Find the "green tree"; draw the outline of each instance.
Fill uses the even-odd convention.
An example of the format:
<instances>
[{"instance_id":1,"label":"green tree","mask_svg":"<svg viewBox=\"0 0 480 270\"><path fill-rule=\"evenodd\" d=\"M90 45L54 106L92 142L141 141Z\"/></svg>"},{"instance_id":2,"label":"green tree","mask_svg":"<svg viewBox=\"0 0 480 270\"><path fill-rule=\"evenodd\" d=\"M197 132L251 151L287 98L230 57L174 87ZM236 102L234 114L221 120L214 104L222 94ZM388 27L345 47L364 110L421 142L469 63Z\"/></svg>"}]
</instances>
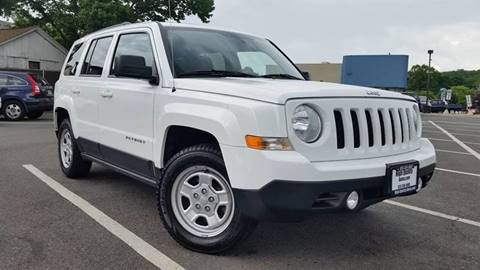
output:
<instances>
[{"instance_id":1,"label":"green tree","mask_svg":"<svg viewBox=\"0 0 480 270\"><path fill-rule=\"evenodd\" d=\"M445 81L441 73L434 68L426 65L414 65L409 72L408 87L409 90L414 91L430 90L437 94L441 88L445 87ZM430 73L430 79L431 77L430 85L430 89L427 89L427 83L428 73Z\"/></svg>"},{"instance_id":2,"label":"green tree","mask_svg":"<svg viewBox=\"0 0 480 270\"><path fill-rule=\"evenodd\" d=\"M68 49L74 41L82 36L102 28L124 22L151 21L165 21L170 18L178 22L190 15L196 15L204 22L209 22L214 10L214 0L141 0L133 1L119 0L0 0L0 15L12 19L16 26L39 26ZM171 12L167 9L170 1Z\"/></svg>"},{"instance_id":3,"label":"green tree","mask_svg":"<svg viewBox=\"0 0 480 270\"><path fill-rule=\"evenodd\" d=\"M476 97L480 92L479 90L469 88L465 86L453 86L452 88L451 86L452 92L452 98L451 103L456 103L464 105L466 105L466 95L471 95L472 99Z\"/></svg>"}]
</instances>

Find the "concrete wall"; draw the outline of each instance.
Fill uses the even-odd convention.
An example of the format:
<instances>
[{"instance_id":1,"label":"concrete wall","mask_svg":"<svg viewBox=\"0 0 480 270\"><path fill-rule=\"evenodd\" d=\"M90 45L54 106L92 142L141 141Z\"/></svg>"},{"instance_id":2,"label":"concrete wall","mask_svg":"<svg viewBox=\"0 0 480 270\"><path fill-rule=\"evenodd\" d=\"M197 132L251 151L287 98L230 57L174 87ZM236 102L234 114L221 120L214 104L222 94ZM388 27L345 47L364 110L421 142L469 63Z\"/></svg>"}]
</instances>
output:
<instances>
[{"instance_id":1,"label":"concrete wall","mask_svg":"<svg viewBox=\"0 0 480 270\"><path fill-rule=\"evenodd\" d=\"M304 71L308 71L310 74L311 80L316 81L339 83L341 82L341 78L342 64L328 63L322 63L320 64L296 64L300 70Z\"/></svg>"},{"instance_id":2,"label":"concrete wall","mask_svg":"<svg viewBox=\"0 0 480 270\"><path fill-rule=\"evenodd\" d=\"M0 46L0 69L28 69L28 61L36 61L40 62L40 69L45 70L60 71L67 53L59 49L37 32L35 31Z\"/></svg>"}]
</instances>

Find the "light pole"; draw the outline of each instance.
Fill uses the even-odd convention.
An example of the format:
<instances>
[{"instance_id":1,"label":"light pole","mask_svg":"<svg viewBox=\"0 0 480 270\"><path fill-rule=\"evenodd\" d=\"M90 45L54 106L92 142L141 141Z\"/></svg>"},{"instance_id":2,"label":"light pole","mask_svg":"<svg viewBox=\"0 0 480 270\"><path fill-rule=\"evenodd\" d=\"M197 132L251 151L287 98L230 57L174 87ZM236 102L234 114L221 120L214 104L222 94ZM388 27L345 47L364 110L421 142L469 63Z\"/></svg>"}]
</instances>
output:
<instances>
[{"instance_id":1,"label":"light pole","mask_svg":"<svg viewBox=\"0 0 480 270\"><path fill-rule=\"evenodd\" d=\"M427 51L429 55L429 63L428 65L429 69L427 71L427 91L431 90L430 89L430 79L431 81L430 75L430 71L432 59L432 55L434 52L434 50L429 50Z\"/></svg>"}]
</instances>

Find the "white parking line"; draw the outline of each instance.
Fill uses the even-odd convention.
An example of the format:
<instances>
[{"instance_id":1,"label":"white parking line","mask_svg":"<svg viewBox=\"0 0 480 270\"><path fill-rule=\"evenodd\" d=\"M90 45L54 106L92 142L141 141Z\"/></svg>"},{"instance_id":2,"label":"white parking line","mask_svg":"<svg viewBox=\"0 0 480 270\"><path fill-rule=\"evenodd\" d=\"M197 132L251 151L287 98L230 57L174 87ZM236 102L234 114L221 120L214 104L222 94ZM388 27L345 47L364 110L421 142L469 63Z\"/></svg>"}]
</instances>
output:
<instances>
[{"instance_id":1,"label":"white parking line","mask_svg":"<svg viewBox=\"0 0 480 270\"><path fill-rule=\"evenodd\" d=\"M435 122L440 123L444 123L457 125L474 126L479 126L480 128L480 124L473 123L467 122L461 122L445 121L440 121L436 120ZM433 121L428 121L431 122Z\"/></svg>"},{"instance_id":2,"label":"white parking line","mask_svg":"<svg viewBox=\"0 0 480 270\"><path fill-rule=\"evenodd\" d=\"M443 139L437 138L427 137L429 140L438 141L450 142L454 142L453 140L447 139ZM467 144L480 145L480 143L470 142L464 141L465 144Z\"/></svg>"},{"instance_id":3,"label":"white parking line","mask_svg":"<svg viewBox=\"0 0 480 270\"><path fill-rule=\"evenodd\" d=\"M23 167L42 181L64 198L76 206L111 233L117 237L155 266L161 269L184 269L184 268L129 230L122 225L111 218L85 200L69 190L59 183L32 165L23 165Z\"/></svg>"},{"instance_id":4,"label":"white parking line","mask_svg":"<svg viewBox=\"0 0 480 270\"><path fill-rule=\"evenodd\" d=\"M438 152L442 152L455 154L468 155L473 155L467 152L451 151L452 150L437 149L438 148L434 149Z\"/></svg>"},{"instance_id":5,"label":"white parking line","mask_svg":"<svg viewBox=\"0 0 480 270\"><path fill-rule=\"evenodd\" d=\"M435 168L435 170L442 171L446 172L459 174L472 176L479 177L480 177L480 174L478 174L466 172L459 171L447 169L439 168Z\"/></svg>"},{"instance_id":6,"label":"white parking line","mask_svg":"<svg viewBox=\"0 0 480 270\"><path fill-rule=\"evenodd\" d=\"M449 137L463 148L468 152L475 156L476 158L480 160L480 154L471 148L461 141L444 129L436 124L432 121L430 121L431 124L444 133Z\"/></svg>"},{"instance_id":7,"label":"white parking line","mask_svg":"<svg viewBox=\"0 0 480 270\"><path fill-rule=\"evenodd\" d=\"M438 141L453 142L453 140L447 139L434 138L426 137L430 140Z\"/></svg>"},{"instance_id":8,"label":"white parking line","mask_svg":"<svg viewBox=\"0 0 480 270\"><path fill-rule=\"evenodd\" d=\"M458 133L452 133L454 132L450 133L451 134L461 136L467 136L476 137L480 137L480 134L474 134ZM421 130L423 131L421 132L430 133L439 134L443 134L443 132L428 130L425 129L425 128Z\"/></svg>"},{"instance_id":9,"label":"white parking line","mask_svg":"<svg viewBox=\"0 0 480 270\"><path fill-rule=\"evenodd\" d=\"M446 214L439 212L434 211L418 207L402 203L396 201L388 200L383 201L388 204L404 208L423 213L453 221L460 222L466 224L472 225L473 226L480 227L480 222L475 221L458 217L451 215Z\"/></svg>"}]
</instances>

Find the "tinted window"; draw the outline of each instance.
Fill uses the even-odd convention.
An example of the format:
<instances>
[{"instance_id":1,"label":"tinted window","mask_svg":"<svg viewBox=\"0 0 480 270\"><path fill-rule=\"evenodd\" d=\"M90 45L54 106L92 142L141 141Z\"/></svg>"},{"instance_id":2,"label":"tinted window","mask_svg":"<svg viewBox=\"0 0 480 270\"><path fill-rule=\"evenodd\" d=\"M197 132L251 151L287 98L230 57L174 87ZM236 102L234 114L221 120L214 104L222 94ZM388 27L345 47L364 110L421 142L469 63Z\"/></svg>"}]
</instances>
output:
<instances>
[{"instance_id":1,"label":"tinted window","mask_svg":"<svg viewBox=\"0 0 480 270\"><path fill-rule=\"evenodd\" d=\"M92 41L83 65L81 74L96 75L101 75L103 70L104 63L113 37L108 37Z\"/></svg>"},{"instance_id":2,"label":"tinted window","mask_svg":"<svg viewBox=\"0 0 480 270\"><path fill-rule=\"evenodd\" d=\"M75 75L78 64L79 64L80 58L84 48L83 43L79 43L81 44L77 44L73 47L64 70L64 75L68 76L72 76Z\"/></svg>"},{"instance_id":3,"label":"tinted window","mask_svg":"<svg viewBox=\"0 0 480 270\"><path fill-rule=\"evenodd\" d=\"M36 61L29 61L28 64L29 65L29 69L38 70L40 69L40 62Z\"/></svg>"},{"instance_id":4,"label":"tinted window","mask_svg":"<svg viewBox=\"0 0 480 270\"><path fill-rule=\"evenodd\" d=\"M7 76L5 75L0 75L0 86L4 86L7 85Z\"/></svg>"},{"instance_id":5,"label":"tinted window","mask_svg":"<svg viewBox=\"0 0 480 270\"><path fill-rule=\"evenodd\" d=\"M29 84L25 83L27 82L23 80L13 76L8 76L7 85L12 86L24 86Z\"/></svg>"},{"instance_id":6,"label":"tinted window","mask_svg":"<svg viewBox=\"0 0 480 270\"><path fill-rule=\"evenodd\" d=\"M268 40L247 35L229 32L213 30L188 28L189 27L165 27L166 31L164 36L167 46L169 46L167 54L172 67L172 51L175 71L175 77L184 77L191 73L194 76L213 70L220 71L225 71L253 76L285 75L284 77L303 79L303 77L287 57Z\"/></svg>"},{"instance_id":7,"label":"tinted window","mask_svg":"<svg viewBox=\"0 0 480 270\"><path fill-rule=\"evenodd\" d=\"M150 67L152 71L152 75L156 75L155 60L154 62L153 52L150 39L147 33L135 33L133 34L124 34L120 36L115 53L111 70L109 74L113 74L116 59L122 55L135 56L142 57L145 61L146 67Z\"/></svg>"}]
</instances>

